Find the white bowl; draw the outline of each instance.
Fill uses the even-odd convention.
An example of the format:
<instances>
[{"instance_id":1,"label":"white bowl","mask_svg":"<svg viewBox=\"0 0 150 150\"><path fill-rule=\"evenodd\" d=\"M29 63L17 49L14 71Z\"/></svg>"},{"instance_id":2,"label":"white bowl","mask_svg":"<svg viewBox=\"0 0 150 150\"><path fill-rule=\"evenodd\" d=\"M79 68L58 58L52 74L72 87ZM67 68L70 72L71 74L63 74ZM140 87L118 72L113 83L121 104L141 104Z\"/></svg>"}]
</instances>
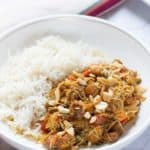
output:
<instances>
[{"instance_id":1,"label":"white bowl","mask_svg":"<svg viewBox=\"0 0 150 150\"><path fill-rule=\"evenodd\" d=\"M78 40L82 40L102 50L109 55L114 58L120 58L130 67L137 70L140 74L143 80L143 85L149 89L150 87L150 57L148 53L145 49L143 45L130 35L118 28L103 20L95 18L83 16L75 15L63 15L59 16L51 16L40 18L24 23L13 28L7 31L0 36L0 64L4 63L7 58L8 50L12 50L12 52L18 51L34 43L34 41L44 36L51 34L55 35L59 35L66 39L74 41ZM107 150L111 150L118 149L124 147L129 143L135 139L147 128L150 123L150 116L149 118L150 110L150 101L148 99L142 104L138 118L135 125L123 136L115 143L94 148L94 149ZM42 149L42 146L15 135L4 125L0 122L0 135L6 142L19 149L24 149L28 150L33 149ZM147 97L150 95L149 90L147 91Z\"/></svg>"}]
</instances>

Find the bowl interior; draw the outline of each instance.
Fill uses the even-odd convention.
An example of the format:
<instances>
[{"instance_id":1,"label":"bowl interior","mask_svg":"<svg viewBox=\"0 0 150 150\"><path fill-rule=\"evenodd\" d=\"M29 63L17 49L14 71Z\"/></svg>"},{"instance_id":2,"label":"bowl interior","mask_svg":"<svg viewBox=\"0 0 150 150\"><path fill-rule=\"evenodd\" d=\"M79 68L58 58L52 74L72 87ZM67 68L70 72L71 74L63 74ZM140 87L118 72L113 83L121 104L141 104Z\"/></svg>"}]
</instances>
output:
<instances>
[{"instance_id":1,"label":"bowl interior","mask_svg":"<svg viewBox=\"0 0 150 150\"><path fill-rule=\"evenodd\" d=\"M109 56L113 58L119 58L123 60L127 66L132 68L138 71L143 80L143 85L148 89L150 88L150 73L149 69L150 63L150 58L149 54L145 50L143 46L142 46L133 38L119 29L103 21L89 17L75 16L56 16L54 17L47 17L42 19L38 19L32 22L32 21L28 23L18 27L9 32L5 36L1 36L0 41L0 65L2 65L7 59L8 52L9 50L12 54L18 51L20 51L24 48L34 44L35 41L47 35L57 35L61 36L67 40L76 41L82 40L90 45L103 51ZM101 150L105 149L112 149L121 147L127 143L131 142L138 135L146 128L150 121L148 114L150 114L150 101L148 99L142 104L141 109L136 122L134 126L119 140L115 143L110 145L105 145L101 147ZM0 123L0 135L8 142L14 146L21 149L40 149L38 145L28 141L24 139L14 135L7 127ZM148 90L147 98L150 94Z\"/></svg>"}]
</instances>

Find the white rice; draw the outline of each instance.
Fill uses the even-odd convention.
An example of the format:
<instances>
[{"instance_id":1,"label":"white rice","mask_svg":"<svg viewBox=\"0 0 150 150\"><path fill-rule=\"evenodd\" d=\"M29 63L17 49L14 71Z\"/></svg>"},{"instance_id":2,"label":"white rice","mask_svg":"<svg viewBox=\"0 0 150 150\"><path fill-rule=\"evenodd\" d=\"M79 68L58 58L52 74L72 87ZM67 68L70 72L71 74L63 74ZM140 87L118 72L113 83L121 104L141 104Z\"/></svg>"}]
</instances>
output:
<instances>
[{"instance_id":1,"label":"white rice","mask_svg":"<svg viewBox=\"0 0 150 150\"><path fill-rule=\"evenodd\" d=\"M90 64L105 62L105 58L103 57L101 52L90 47L86 44L81 42L77 42L75 43L68 41L56 36L50 36L38 41L34 46L25 49L20 53L15 56L13 56L8 60L7 64L3 65L0 71L0 119L2 120L10 116L14 118L14 121L7 121L7 124L14 128L19 128L24 130L24 134L31 134L38 135L39 131L39 126L34 130L30 128L31 122L33 118L39 119L45 111L45 107L44 106L47 100L45 95L50 89L52 85L51 81L55 81L59 80L74 70L81 70Z\"/></svg>"}]
</instances>

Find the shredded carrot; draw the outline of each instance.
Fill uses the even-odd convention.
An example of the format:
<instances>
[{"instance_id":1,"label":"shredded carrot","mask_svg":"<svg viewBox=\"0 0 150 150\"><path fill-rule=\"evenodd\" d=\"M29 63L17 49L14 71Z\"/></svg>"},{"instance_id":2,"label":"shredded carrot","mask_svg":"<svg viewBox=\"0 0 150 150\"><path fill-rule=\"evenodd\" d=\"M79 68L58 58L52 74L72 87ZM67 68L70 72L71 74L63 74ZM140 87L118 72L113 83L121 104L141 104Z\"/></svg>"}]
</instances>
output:
<instances>
[{"instance_id":1,"label":"shredded carrot","mask_svg":"<svg viewBox=\"0 0 150 150\"><path fill-rule=\"evenodd\" d=\"M128 117L124 111L120 112L119 112L116 117L121 123L123 125L125 125L128 121Z\"/></svg>"},{"instance_id":2,"label":"shredded carrot","mask_svg":"<svg viewBox=\"0 0 150 150\"><path fill-rule=\"evenodd\" d=\"M72 75L69 75L67 79L72 80L76 80L76 77L75 76L71 74Z\"/></svg>"},{"instance_id":3,"label":"shredded carrot","mask_svg":"<svg viewBox=\"0 0 150 150\"><path fill-rule=\"evenodd\" d=\"M128 118L126 118L120 122L122 123L120 124L124 125L128 122Z\"/></svg>"},{"instance_id":4,"label":"shredded carrot","mask_svg":"<svg viewBox=\"0 0 150 150\"><path fill-rule=\"evenodd\" d=\"M83 74L85 77L90 76L88 75L92 72L88 69L83 71Z\"/></svg>"},{"instance_id":5,"label":"shredded carrot","mask_svg":"<svg viewBox=\"0 0 150 150\"><path fill-rule=\"evenodd\" d=\"M49 131L47 129L46 126L47 121L43 120L41 122L41 130L46 133L47 132Z\"/></svg>"}]
</instances>

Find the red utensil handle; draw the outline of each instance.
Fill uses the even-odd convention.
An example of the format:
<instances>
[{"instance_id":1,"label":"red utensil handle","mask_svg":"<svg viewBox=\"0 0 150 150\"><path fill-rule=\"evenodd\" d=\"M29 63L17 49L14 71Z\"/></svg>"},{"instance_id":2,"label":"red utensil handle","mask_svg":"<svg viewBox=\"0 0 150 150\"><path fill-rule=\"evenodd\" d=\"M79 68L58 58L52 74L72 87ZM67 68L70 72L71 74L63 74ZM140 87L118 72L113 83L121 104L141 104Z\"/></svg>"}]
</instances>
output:
<instances>
[{"instance_id":1,"label":"red utensil handle","mask_svg":"<svg viewBox=\"0 0 150 150\"><path fill-rule=\"evenodd\" d=\"M83 12L83 14L91 16L94 16L101 15L107 12L117 6L118 6L124 2L126 0L105 0L101 1L97 3L93 6Z\"/></svg>"}]
</instances>

